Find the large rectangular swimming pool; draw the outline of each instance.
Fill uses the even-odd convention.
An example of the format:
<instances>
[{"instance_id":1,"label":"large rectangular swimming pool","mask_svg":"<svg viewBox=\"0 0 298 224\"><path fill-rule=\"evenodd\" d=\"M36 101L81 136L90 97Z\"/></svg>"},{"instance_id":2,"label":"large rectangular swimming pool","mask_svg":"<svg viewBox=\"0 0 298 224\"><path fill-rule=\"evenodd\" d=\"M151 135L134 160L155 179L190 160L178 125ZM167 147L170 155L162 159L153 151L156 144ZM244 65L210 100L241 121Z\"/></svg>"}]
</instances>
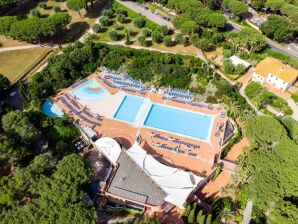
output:
<instances>
[{"instance_id":1,"label":"large rectangular swimming pool","mask_svg":"<svg viewBox=\"0 0 298 224\"><path fill-rule=\"evenodd\" d=\"M139 111L144 101L143 98L138 97L129 95L125 95L122 101L115 114L114 113L114 118L128 122L134 122Z\"/></svg>"},{"instance_id":2,"label":"large rectangular swimming pool","mask_svg":"<svg viewBox=\"0 0 298 224\"><path fill-rule=\"evenodd\" d=\"M211 116L201 114L194 112L178 109L172 107L153 104L150 109L144 122L144 125L150 127L170 132L192 137L197 138L203 140L208 140L209 138L210 129L212 120Z\"/></svg>"}]
</instances>

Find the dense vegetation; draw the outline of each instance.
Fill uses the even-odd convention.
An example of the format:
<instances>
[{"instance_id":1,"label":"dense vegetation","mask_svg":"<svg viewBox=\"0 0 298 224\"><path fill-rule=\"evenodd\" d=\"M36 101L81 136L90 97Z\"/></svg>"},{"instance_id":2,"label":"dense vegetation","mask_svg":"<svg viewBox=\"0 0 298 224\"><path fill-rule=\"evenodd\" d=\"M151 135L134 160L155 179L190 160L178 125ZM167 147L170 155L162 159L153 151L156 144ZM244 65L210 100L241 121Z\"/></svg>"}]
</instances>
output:
<instances>
[{"instance_id":1,"label":"dense vegetation","mask_svg":"<svg viewBox=\"0 0 298 224\"><path fill-rule=\"evenodd\" d=\"M258 109L264 108L268 105L269 105L273 107L277 110L287 115L291 115L293 113L292 109L288 106L288 104L285 100L266 90L261 84L254 82L250 82L246 87L244 91L248 98L251 99Z\"/></svg>"},{"instance_id":2,"label":"dense vegetation","mask_svg":"<svg viewBox=\"0 0 298 224\"><path fill-rule=\"evenodd\" d=\"M67 13L60 12L46 18L34 18L20 19L14 16L8 16L0 17L0 35L4 35L4 36L13 38L19 40L31 42L40 41L45 38L50 38L56 35L61 30L66 28L66 25L70 22L71 18Z\"/></svg>"},{"instance_id":3,"label":"dense vegetation","mask_svg":"<svg viewBox=\"0 0 298 224\"><path fill-rule=\"evenodd\" d=\"M296 176L298 171L296 164L296 159L298 155L297 134L298 126L297 122L287 117L280 121L272 117L264 116L249 118L246 128L246 133L252 144L251 150L247 151L246 156L242 159L242 163L239 171L238 180L241 184L240 192L243 197L253 200L253 215L254 223L294 223L298 220L297 199L297 190L298 184Z\"/></svg>"}]
</instances>

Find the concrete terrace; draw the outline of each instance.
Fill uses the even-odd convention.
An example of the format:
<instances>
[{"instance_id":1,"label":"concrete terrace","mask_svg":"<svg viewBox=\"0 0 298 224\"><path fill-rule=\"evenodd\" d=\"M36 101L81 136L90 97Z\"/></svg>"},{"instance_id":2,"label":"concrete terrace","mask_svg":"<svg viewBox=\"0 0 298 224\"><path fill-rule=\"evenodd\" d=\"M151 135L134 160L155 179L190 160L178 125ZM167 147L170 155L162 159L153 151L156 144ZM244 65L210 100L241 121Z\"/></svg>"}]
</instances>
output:
<instances>
[{"instance_id":1,"label":"concrete terrace","mask_svg":"<svg viewBox=\"0 0 298 224\"><path fill-rule=\"evenodd\" d=\"M134 92L133 89L126 86L120 88L109 77L111 71L105 70L91 74L87 79L78 82L70 87L63 90L56 96L54 100L67 116L71 118L74 122L92 129L100 137L108 136L115 139L127 149L131 147L138 135L141 140L141 146L159 161L172 166L189 170L200 175L208 175L212 173L215 157L219 157L221 150L221 144L227 119L226 114L223 108L217 105L210 105L193 101L192 99L183 99L178 96L171 97L165 94L166 90L160 90L145 88ZM209 141L205 141L198 139L168 132L160 130L152 129L146 126L135 126L129 123L114 119L113 116L121 101L123 95L128 94L142 97L146 100L157 103L183 109L212 116ZM103 99L90 101L80 99L72 94L73 90L90 80L95 80L99 83L101 87L108 91L111 95ZM163 148L159 147L161 145L165 146ZM144 84L138 83L142 86Z\"/></svg>"}]
</instances>

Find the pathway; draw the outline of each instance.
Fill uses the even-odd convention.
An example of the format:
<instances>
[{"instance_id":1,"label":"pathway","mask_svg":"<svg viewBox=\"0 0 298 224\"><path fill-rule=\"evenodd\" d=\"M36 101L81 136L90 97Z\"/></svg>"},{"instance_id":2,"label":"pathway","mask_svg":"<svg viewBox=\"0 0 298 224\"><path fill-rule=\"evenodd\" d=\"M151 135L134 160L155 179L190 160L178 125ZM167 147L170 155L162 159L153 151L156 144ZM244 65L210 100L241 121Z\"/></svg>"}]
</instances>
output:
<instances>
[{"instance_id":1,"label":"pathway","mask_svg":"<svg viewBox=\"0 0 298 224\"><path fill-rule=\"evenodd\" d=\"M39 45L28 45L22 46L10 47L0 48L0 52L13 51L17 50L28 49L40 47L45 47L42 45L37 44Z\"/></svg>"},{"instance_id":2,"label":"pathway","mask_svg":"<svg viewBox=\"0 0 298 224\"><path fill-rule=\"evenodd\" d=\"M246 207L243 213L243 218L241 222L239 223L242 224L249 224L251 219L252 208L253 204L251 200L248 200L246 206Z\"/></svg>"},{"instance_id":3,"label":"pathway","mask_svg":"<svg viewBox=\"0 0 298 224\"><path fill-rule=\"evenodd\" d=\"M294 101L292 98L289 98L287 101L288 105L290 106L293 111L293 114L291 116L292 118L298 121L298 106Z\"/></svg>"}]
</instances>

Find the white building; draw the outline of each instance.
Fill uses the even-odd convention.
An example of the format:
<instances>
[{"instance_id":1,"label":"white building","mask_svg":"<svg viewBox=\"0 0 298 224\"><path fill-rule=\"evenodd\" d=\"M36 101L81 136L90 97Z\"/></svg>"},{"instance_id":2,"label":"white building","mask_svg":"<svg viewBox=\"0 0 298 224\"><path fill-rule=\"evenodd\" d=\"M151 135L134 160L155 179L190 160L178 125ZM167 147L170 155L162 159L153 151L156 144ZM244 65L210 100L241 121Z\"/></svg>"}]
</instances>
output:
<instances>
[{"instance_id":1,"label":"white building","mask_svg":"<svg viewBox=\"0 0 298 224\"><path fill-rule=\"evenodd\" d=\"M234 55L229 58L234 66L242 65L246 68L244 69L248 69L251 65L251 64L244 60Z\"/></svg>"},{"instance_id":2,"label":"white building","mask_svg":"<svg viewBox=\"0 0 298 224\"><path fill-rule=\"evenodd\" d=\"M280 90L285 91L296 81L298 75L298 71L288 65L283 64L283 63L276 59L269 57L267 57L258 64L254 72L252 77L252 81L254 81L258 82L262 84L266 83Z\"/></svg>"}]
</instances>

